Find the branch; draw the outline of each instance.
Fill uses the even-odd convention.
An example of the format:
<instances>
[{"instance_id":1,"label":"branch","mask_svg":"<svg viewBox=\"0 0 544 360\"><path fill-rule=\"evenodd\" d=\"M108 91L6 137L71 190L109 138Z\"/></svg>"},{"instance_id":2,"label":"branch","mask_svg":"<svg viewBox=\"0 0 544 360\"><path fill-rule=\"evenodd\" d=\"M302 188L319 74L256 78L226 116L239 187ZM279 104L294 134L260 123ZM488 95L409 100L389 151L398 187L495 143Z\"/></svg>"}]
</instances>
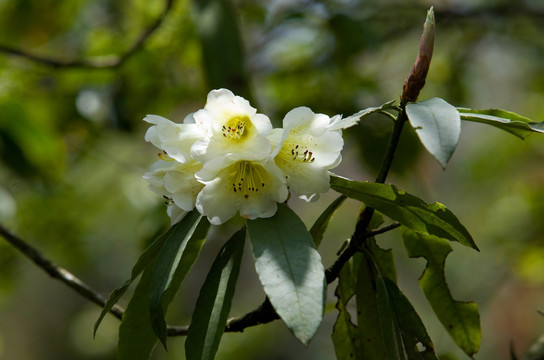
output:
<instances>
[{"instance_id":1,"label":"branch","mask_svg":"<svg viewBox=\"0 0 544 360\"><path fill-rule=\"evenodd\" d=\"M418 54L403 87L399 112L385 152L381 167L376 179L375 183L385 183L393 161L403 128L404 124L408 119L406 114L405 107L408 102L415 102L421 90L424 86L431 60L434 47L434 33L435 25L433 7L428 11L420 41ZM356 225L355 230L350 240L349 244L341 253L337 260L327 272L327 280L336 278L344 265L361 247L366 239L370 237L368 228L374 213L375 209L366 206Z\"/></svg>"},{"instance_id":2,"label":"branch","mask_svg":"<svg viewBox=\"0 0 544 360\"><path fill-rule=\"evenodd\" d=\"M126 52L120 55L114 55L99 57L88 59L64 60L47 57L33 54L24 50L0 44L0 52L11 55L17 56L55 68L85 68L94 69L115 68L120 66L142 48L148 38L160 27L173 5L174 0L166 0L165 8L159 17L148 27L142 31L134 43L130 46Z\"/></svg>"},{"instance_id":3,"label":"branch","mask_svg":"<svg viewBox=\"0 0 544 360\"><path fill-rule=\"evenodd\" d=\"M107 301L98 293L89 286L67 270L54 264L46 258L37 250L0 224L0 236L2 237L38 266L52 277L64 283L85 298L98 305L104 307ZM120 306L114 305L110 311L110 313L120 320L124 311Z\"/></svg>"}]
</instances>

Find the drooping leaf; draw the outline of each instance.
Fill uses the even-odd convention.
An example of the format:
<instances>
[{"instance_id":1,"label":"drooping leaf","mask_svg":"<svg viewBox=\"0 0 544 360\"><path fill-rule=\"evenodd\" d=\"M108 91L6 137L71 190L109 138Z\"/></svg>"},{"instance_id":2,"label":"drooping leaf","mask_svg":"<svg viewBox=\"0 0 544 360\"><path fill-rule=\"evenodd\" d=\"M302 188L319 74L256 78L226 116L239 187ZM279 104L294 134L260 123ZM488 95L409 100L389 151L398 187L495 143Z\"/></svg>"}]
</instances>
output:
<instances>
[{"instance_id":1,"label":"drooping leaf","mask_svg":"<svg viewBox=\"0 0 544 360\"><path fill-rule=\"evenodd\" d=\"M385 279L379 272L375 274L375 279L377 287L378 319L379 319L385 346L386 355L385 359L392 359L405 360L405 355L403 347L401 333L394 307L394 305L391 300L385 283Z\"/></svg>"},{"instance_id":2,"label":"drooping leaf","mask_svg":"<svg viewBox=\"0 0 544 360\"><path fill-rule=\"evenodd\" d=\"M367 264L371 266L370 270L373 272L373 281L376 285L376 300L380 323L375 332L379 335L379 329L387 352L387 359L397 358L404 359L406 355L409 360L437 360L432 343L420 318L408 300L396 286L396 277L390 277L395 274L389 268L393 262L392 250L383 250L376 244L371 242L369 247L364 249Z\"/></svg>"},{"instance_id":3,"label":"drooping leaf","mask_svg":"<svg viewBox=\"0 0 544 360\"><path fill-rule=\"evenodd\" d=\"M392 322L393 320L388 312L384 312L384 304L380 304L380 301L384 301L383 297L383 293L379 294L378 283L378 275L375 267L371 259L366 254L361 257L361 261L357 275L356 290L357 318L358 338L361 343L361 354L358 354L357 359L398 359L391 354L391 347L395 347L396 352L396 339L385 335L391 335L391 333L384 330L382 327L386 321Z\"/></svg>"},{"instance_id":4,"label":"drooping leaf","mask_svg":"<svg viewBox=\"0 0 544 360\"><path fill-rule=\"evenodd\" d=\"M325 303L325 275L321 259L310 234L301 219L289 208L283 204L279 204L277 213L272 218L261 218L247 221L249 238L251 242L256 269L262 285L272 305L280 317L297 338L304 344L308 344L315 333L322 320Z\"/></svg>"},{"instance_id":5,"label":"drooping leaf","mask_svg":"<svg viewBox=\"0 0 544 360\"><path fill-rule=\"evenodd\" d=\"M457 109L462 120L482 123L494 126L510 133L522 139L526 138L533 133L544 133L544 122L534 122L527 118L509 111L497 109L478 110L458 107Z\"/></svg>"},{"instance_id":6,"label":"drooping leaf","mask_svg":"<svg viewBox=\"0 0 544 360\"><path fill-rule=\"evenodd\" d=\"M419 281L421 288L438 318L456 343L467 355L472 356L479 350L481 335L479 311L477 305L473 302L461 302L453 299L446 282L444 270L446 257L452 250L450 244L445 240L437 237L408 230L403 233L404 243L410 257L424 257L427 261L427 265Z\"/></svg>"},{"instance_id":7,"label":"drooping leaf","mask_svg":"<svg viewBox=\"0 0 544 360\"><path fill-rule=\"evenodd\" d=\"M201 217L197 210L187 214L187 215L164 235L160 237L162 245L153 245L153 249L146 256L146 262L147 264L138 284L125 312L119 329L118 356L120 360L143 360L148 359L152 350L157 342L157 337L154 332L151 324L150 311L150 292L153 285L153 273L160 251L166 243L171 243L173 239L180 238L184 239L189 231L194 231L194 224L198 222ZM200 234L196 234L194 242L189 240L188 248L190 253L197 252L202 243ZM169 291L163 297L164 308L171 301L175 292ZM140 269L139 262L135 268ZM172 280L172 284L178 280Z\"/></svg>"},{"instance_id":8,"label":"drooping leaf","mask_svg":"<svg viewBox=\"0 0 544 360\"><path fill-rule=\"evenodd\" d=\"M151 327L149 309L149 294L151 283L151 278L152 268L147 266L141 277L125 312L119 329L118 350L118 360L147 360L157 342L157 338Z\"/></svg>"},{"instance_id":9,"label":"drooping leaf","mask_svg":"<svg viewBox=\"0 0 544 360\"><path fill-rule=\"evenodd\" d=\"M462 244L478 250L477 246L469 233L452 212L443 205L439 203L428 204L417 197L398 189L393 185L354 181L336 176L331 176L331 188L351 198L356 199L377 210L392 219L411 229L424 233L433 235L453 241L457 241Z\"/></svg>"},{"instance_id":10,"label":"drooping leaf","mask_svg":"<svg viewBox=\"0 0 544 360\"><path fill-rule=\"evenodd\" d=\"M396 284L397 278L396 269L392 249L383 249L377 245L374 238L367 239L368 249L371 252L377 266L381 275L385 278L387 278Z\"/></svg>"},{"instance_id":11,"label":"drooping leaf","mask_svg":"<svg viewBox=\"0 0 544 360\"><path fill-rule=\"evenodd\" d=\"M238 277L245 238L245 228L235 233L227 243L223 246L214 262L200 291L192 318L185 344L185 352L187 360L212 360L215 356L224 330L231 305L236 283Z\"/></svg>"},{"instance_id":12,"label":"drooping leaf","mask_svg":"<svg viewBox=\"0 0 544 360\"><path fill-rule=\"evenodd\" d=\"M388 295L395 312L396 321L398 325L402 338L404 350L407 355L409 360L436 360L438 359L434 351L434 346L422 322L417 313L407 298L400 290L395 283L388 278L384 278L384 282L387 290Z\"/></svg>"},{"instance_id":13,"label":"drooping leaf","mask_svg":"<svg viewBox=\"0 0 544 360\"><path fill-rule=\"evenodd\" d=\"M104 317L119 300L124 294L130 285L154 260L166 242L171 239L183 238L187 225L187 221L192 221L199 214L196 209L186 215L185 219L175 224L164 234L156 238L144 251L140 256L133 268L131 272L131 277L120 287L115 289L110 296L99 317L96 321L94 327L94 332L95 334Z\"/></svg>"},{"instance_id":14,"label":"drooping leaf","mask_svg":"<svg viewBox=\"0 0 544 360\"><path fill-rule=\"evenodd\" d=\"M152 278L150 290L150 319L153 330L166 349L166 323L164 317L168 304L170 303L181 283L199 255L200 250L203 244L210 225L206 218L204 218L197 212L188 213L181 222L180 235L184 233L184 236L173 236L168 238L158 255L152 271Z\"/></svg>"},{"instance_id":15,"label":"drooping leaf","mask_svg":"<svg viewBox=\"0 0 544 360\"><path fill-rule=\"evenodd\" d=\"M456 108L440 98L433 98L416 103L410 103L406 105L406 113L410 123L416 132L420 140L424 146L435 158L444 168L451 157L457 145L461 129L461 121L460 116Z\"/></svg>"},{"instance_id":16,"label":"drooping leaf","mask_svg":"<svg viewBox=\"0 0 544 360\"><path fill-rule=\"evenodd\" d=\"M338 285L334 293L338 299L336 303L336 308L339 313L333 329L332 339L334 344L336 356L337 360L348 360L359 359L362 354L362 343L359 338L357 328L353 323L347 305L350 299L354 296L358 269L358 265L353 265L360 262L360 254L356 254L349 262L344 265L339 274L338 279Z\"/></svg>"},{"instance_id":17,"label":"drooping leaf","mask_svg":"<svg viewBox=\"0 0 544 360\"><path fill-rule=\"evenodd\" d=\"M324 234L330 222L336 211L344 201L346 198L344 195L340 196L332 202L318 218L310 229L310 233L314 241L316 247L319 247Z\"/></svg>"}]
</instances>

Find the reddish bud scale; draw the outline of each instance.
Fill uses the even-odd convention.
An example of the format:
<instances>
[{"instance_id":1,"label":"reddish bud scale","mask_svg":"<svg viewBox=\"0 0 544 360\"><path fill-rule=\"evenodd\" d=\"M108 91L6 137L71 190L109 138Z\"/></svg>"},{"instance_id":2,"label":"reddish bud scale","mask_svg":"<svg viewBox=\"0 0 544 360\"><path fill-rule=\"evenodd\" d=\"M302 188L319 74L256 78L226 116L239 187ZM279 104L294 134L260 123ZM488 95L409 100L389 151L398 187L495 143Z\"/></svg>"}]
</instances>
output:
<instances>
[{"instance_id":1,"label":"reddish bud scale","mask_svg":"<svg viewBox=\"0 0 544 360\"><path fill-rule=\"evenodd\" d=\"M401 103L404 105L409 102L415 102L421 90L425 84L426 77L429 69L434 47L435 21L433 8L431 7L427 14L427 16L420 42L419 51L415 62L411 69L410 73L405 82L401 99Z\"/></svg>"}]
</instances>

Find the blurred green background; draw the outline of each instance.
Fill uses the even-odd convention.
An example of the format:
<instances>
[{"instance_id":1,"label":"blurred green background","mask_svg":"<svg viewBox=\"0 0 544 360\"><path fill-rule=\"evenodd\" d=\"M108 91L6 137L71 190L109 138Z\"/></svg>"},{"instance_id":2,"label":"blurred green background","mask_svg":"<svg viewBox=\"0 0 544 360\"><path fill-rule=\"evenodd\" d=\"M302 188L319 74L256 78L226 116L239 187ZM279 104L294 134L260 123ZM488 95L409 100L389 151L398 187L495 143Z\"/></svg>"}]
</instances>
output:
<instances>
[{"instance_id":1,"label":"blurred green background","mask_svg":"<svg viewBox=\"0 0 544 360\"><path fill-rule=\"evenodd\" d=\"M147 114L159 114L180 123L186 114L203 107L208 90L224 86L247 98L277 125L291 108L304 105L324 114L347 114L397 98L415 57L426 9L435 5L436 29L435 53L422 99L438 96L457 106L508 109L538 121L544 120L544 3L540 0L451 0L447 1L333 0L209 0L203 1L1 0L0 9L0 222L103 294L122 284L146 243L169 226L162 199L149 191L142 175L155 159L156 149L142 139L148 125L140 120ZM405 130L389 181L429 202L440 201L450 208L474 236L481 253L456 245L447 262L447 279L456 300L476 300L481 309L483 336L479 359L507 358L511 341L519 354L544 331L544 318L536 312L544 307L544 137L537 134L524 141L485 125L463 123L460 143L445 172L422 148L409 128ZM114 359L119 321L108 316L93 341L91 328L101 309L50 277L0 239L0 360ZM331 286L329 299L330 307L320 331L307 349L300 345L280 322L248 329L242 334L225 334L216 359L251 360L334 359L334 352L330 335L336 315ZM373 180L392 124L379 115L345 132L344 160L335 173L360 180ZM423 318L438 352L445 359L465 358L436 320L417 285L424 261L408 259L396 233L378 238L379 245L393 248L398 262L399 283ZM170 323L187 324L201 284L228 229L217 228L207 242L201 256L170 308ZM7 53L12 48L59 61L87 59L101 63L129 50L141 33L165 13L164 21L121 66L106 68L52 66ZM339 245L351 234L359 204L348 201L338 213L320 249L326 267L333 263ZM260 304L263 298L247 247L231 314L240 315ZM309 226L336 195L332 190L314 204L291 200L291 204ZM153 359L183 359L183 338L170 338L168 353L157 347Z\"/></svg>"}]
</instances>

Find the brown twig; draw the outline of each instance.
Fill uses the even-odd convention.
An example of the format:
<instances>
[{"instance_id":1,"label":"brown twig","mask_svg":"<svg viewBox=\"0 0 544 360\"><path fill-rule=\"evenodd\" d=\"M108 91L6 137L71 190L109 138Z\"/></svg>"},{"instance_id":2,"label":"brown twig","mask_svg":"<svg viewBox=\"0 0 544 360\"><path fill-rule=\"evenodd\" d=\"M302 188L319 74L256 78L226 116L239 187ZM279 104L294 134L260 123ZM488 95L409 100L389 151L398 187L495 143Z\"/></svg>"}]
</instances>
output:
<instances>
[{"instance_id":1,"label":"brown twig","mask_svg":"<svg viewBox=\"0 0 544 360\"><path fill-rule=\"evenodd\" d=\"M115 68L120 66L126 62L129 58L142 48L148 38L160 27L173 5L174 0L166 0L166 4L164 9L160 16L148 27L143 30L133 44L121 55L113 55L87 59L63 60L39 55L20 49L0 44L0 52L11 55L20 57L55 68L85 68L94 69Z\"/></svg>"},{"instance_id":2,"label":"brown twig","mask_svg":"<svg viewBox=\"0 0 544 360\"><path fill-rule=\"evenodd\" d=\"M102 296L81 280L67 270L54 264L46 258L36 249L11 232L0 223L0 236L1 236L24 255L31 260L53 278L59 280L74 290L85 298L102 307L105 305L106 301ZM124 311L120 306L116 305L110 311L110 313L120 320Z\"/></svg>"},{"instance_id":3,"label":"brown twig","mask_svg":"<svg viewBox=\"0 0 544 360\"><path fill-rule=\"evenodd\" d=\"M59 280L74 290L83 297L100 306L104 307L106 303L106 299L88 285L67 270L54 264L44 256L36 249L6 228L0 223L0 235L13 246L53 278ZM264 302L257 308L240 317L233 317L228 320L225 328L225 332L241 332L248 327L250 327L271 322L279 318L267 297ZM167 326L167 336L187 336L188 326ZM394 223L384 227L370 232L364 235L369 237L381 234L394 229L401 225L397 223ZM109 312L118 319L122 319L124 309L117 305L114 305ZM331 283L335 278L327 274L327 283ZM332 273L330 269L327 269L326 274Z\"/></svg>"}]
</instances>

